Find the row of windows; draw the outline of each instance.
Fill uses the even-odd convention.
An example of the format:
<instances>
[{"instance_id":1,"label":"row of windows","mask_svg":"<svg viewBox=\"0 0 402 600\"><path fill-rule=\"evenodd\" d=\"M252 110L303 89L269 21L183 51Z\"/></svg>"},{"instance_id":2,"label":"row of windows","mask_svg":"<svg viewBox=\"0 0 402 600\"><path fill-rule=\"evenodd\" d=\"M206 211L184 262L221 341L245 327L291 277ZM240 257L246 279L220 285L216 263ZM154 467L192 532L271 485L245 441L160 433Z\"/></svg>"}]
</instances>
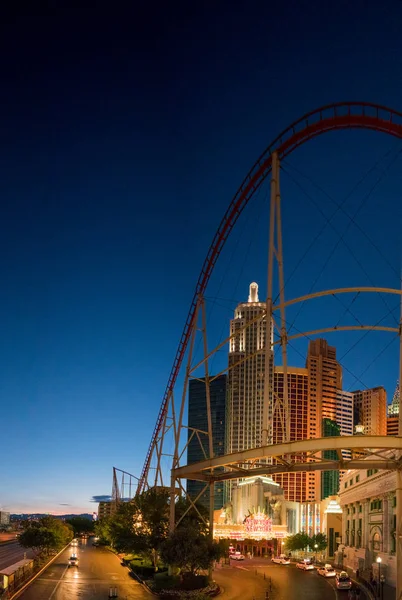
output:
<instances>
[{"instance_id":1,"label":"row of windows","mask_svg":"<svg viewBox=\"0 0 402 600\"><path fill-rule=\"evenodd\" d=\"M345 481L344 486L345 490L348 486L352 486L354 482L354 480L352 477L349 481ZM356 475L355 482L355 483L359 483L360 479L360 475Z\"/></svg>"}]
</instances>

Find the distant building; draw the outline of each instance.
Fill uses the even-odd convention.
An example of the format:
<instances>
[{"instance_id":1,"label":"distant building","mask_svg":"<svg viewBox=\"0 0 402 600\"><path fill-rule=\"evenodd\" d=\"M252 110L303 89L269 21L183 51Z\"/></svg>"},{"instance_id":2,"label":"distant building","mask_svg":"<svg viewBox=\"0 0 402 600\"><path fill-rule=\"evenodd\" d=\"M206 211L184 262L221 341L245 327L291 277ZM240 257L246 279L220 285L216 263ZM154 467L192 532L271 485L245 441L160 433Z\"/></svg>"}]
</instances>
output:
<instances>
[{"instance_id":1,"label":"distant building","mask_svg":"<svg viewBox=\"0 0 402 600\"><path fill-rule=\"evenodd\" d=\"M205 379L194 379L189 381L188 412L188 438L189 442L187 452L187 465L204 460L208 453L208 437L202 433L194 434L194 429L203 432L208 431L206 404L206 392ZM213 439L213 448L214 456L220 456L224 454L225 446L225 423L227 374L214 378L210 376L210 396ZM194 501L205 485L201 481L187 480L187 492ZM214 509L222 508L224 503L223 492L224 486L223 482L215 483ZM200 497L199 502L209 509L209 489ZM201 440L203 448L199 445Z\"/></svg>"},{"instance_id":2,"label":"distant building","mask_svg":"<svg viewBox=\"0 0 402 600\"><path fill-rule=\"evenodd\" d=\"M395 416L399 416L400 394L400 383L401 382L397 381L396 387L392 400L391 404L386 408L388 409L387 413L389 417Z\"/></svg>"},{"instance_id":3,"label":"distant building","mask_svg":"<svg viewBox=\"0 0 402 600\"><path fill-rule=\"evenodd\" d=\"M389 436L398 436L399 434L399 416L388 416L386 422L386 435Z\"/></svg>"},{"instance_id":4,"label":"distant building","mask_svg":"<svg viewBox=\"0 0 402 600\"><path fill-rule=\"evenodd\" d=\"M292 367L287 368L290 429L290 441L309 439L311 435L311 425L308 398L308 373L307 369ZM273 476L274 481L278 483L283 490L284 497L287 501L300 502L311 501L315 499L315 473L297 472L295 473L283 473ZM281 399L283 398L284 382L283 366L274 367L274 393ZM273 443L281 443L283 439L282 425L278 413L274 415L273 430Z\"/></svg>"},{"instance_id":5,"label":"distant building","mask_svg":"<svg viewBox=\"0 0 402 600\"><path fill-rule=\"evenodd\" d=\"M330 471L323 471L321 479L321 500L332 496L337 496L339 489L339 470L332 470ZM322 437L333 437L340 436L340 427L337 422L331 419L325 418L324 417L322 425ZM323 458L329 460L338 460L337 450L327 450L323 452Z\"/></svg>"},{"instance_id":6,"label":"distant building","mask_svg":"<svg viewBox=\"0 0 402 600\"><path fill-rule=\"evenodd\" d=\"M109 517L112 513L113 507L113 505L111 501L101 501L103 502L99 502L98 509L98 520Z\"/></svg>"},{"instance_id":7,"label":"distant building","mask_svg":"<svg viewBox=\"0 0 402 600\"><path fill-rule=\"evenodd\" d=\"M335 347L329 346L326 340L318 338L309 342L308 351L306 362L306 367L308 371L309 385L309 407L311 423L311 438L317 438L324 437L323 429L326 418L336 423L337 419L337 410L339 403L339 390L342 390L342 368L336 358L336 351ZM331 479L332 475L326 475L326 472L315 472L315 496L316 500L320 500L324 488L321 482L323 478L327 480ZM338 492L331 489L332 495Z\"/></svg>"},{"instance_id":8,"label":"distant building","mask_svg":"<svg viewBox=\"0 0 402 600\"><path fill-rule=\"evenodd\" d=\"M8 512L0 511L0 526L9 525L10 523L10 512Z\"/></svg>"},{"instance_id":9,"label":"distant building","mask_svg":"<svg viewBox=\"0 0 402 600\"><path fill-rule=\"evenodd\" d=\"M374 388L363 390L358 390L353 392L354 413L354 425L361 424L364 428L365 435L386 435L387 427L386 421L387 407L387 398L385 388L380 386Z\"/></svg>"}]
</instances>

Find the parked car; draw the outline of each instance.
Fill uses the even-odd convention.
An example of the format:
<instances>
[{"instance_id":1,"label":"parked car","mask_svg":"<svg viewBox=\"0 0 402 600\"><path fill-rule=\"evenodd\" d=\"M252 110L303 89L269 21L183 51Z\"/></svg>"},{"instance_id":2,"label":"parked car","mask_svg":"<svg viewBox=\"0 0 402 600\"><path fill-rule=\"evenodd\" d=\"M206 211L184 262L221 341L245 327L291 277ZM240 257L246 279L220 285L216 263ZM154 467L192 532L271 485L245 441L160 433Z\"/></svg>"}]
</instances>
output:
<instances>
[{"instance_id":1,"label":"parked car","mask_svg":"<svg viewBox=\"0 0 402 600\"><path fill-rule=\"evenodd\" d=\"M342 571L340 573L336 575L336 588L339 589L348 590L352 588L352 582L350 578L347 573L348 572Z\"/></svg>"},{"instance_id":2,"label":"parked car","mask_svg":"<svg viewBox=\"0 0 402 600\"><path fill-rule=\"evenodd\" d=\"M245 559L244 555L239 552L235 552L235 553L230 555L230 557L232 560L236 560L240 561L245 560Z\"/></svg>"},{"instance_id":3,"label":"parked car","mask_svg":"<svg viewBox=\"0 0 402 600\"><path fill-rule=\"evenodd\" d=\"M290 559L284 555L280 555L282 556L273 557L271 561L277 564L288 565L291 563Z\"/></svg>"},{"instance_id":4,"label":"parked car","mask_svg":"<svg viewBox=\"0 0 402 600\"><path fill-rule=\"evenodd\" d=\"M314 566L311 561L307 560L305 560L298 562L296 565L296 567L302 570L306 571L310 570L314 570Z\"/></svg>"},{"instance_id":5,"label":"parked car","mask_svg":"<svg viewBox=\"0 0 402 600\"><path fill-rule=\"evenodd\" d=\"M334 577L336 576L336 572L334 568L329 564L325 564L324 567L319 567L318 570L318 574L325 577Z\"/></svg>"}]
</instances>

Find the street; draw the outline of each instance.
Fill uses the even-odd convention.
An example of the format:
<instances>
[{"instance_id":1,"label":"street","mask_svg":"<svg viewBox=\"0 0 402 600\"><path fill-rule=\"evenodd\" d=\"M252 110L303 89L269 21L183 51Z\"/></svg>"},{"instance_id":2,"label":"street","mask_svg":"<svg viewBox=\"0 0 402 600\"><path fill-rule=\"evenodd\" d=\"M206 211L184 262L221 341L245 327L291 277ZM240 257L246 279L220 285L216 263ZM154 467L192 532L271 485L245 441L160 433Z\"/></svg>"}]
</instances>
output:
<instances>
[{"instance_id":1,"label":"street","mask_svg":"<svg viewBox=\"0 0 402 600\"><path fill-rule=\"evenodd\" d=\"M0 545L0 569L11 565L23 559L26 552L26 558L30 558L34 556L34 551L21 547L17 541L14 542L6 543Z\"/></svg>"},{"instance_id":2,"label":"street","mask_svg":"<svg viewBox=\"0 0 402 600\"><path fill-rule=\"evenodd\" d=\"M18 597L22 600L71 600L71 598L80 598L80 600L107 600L110 587L117 587L119 600L126 600L150 599L151 595L135 580L129 576L129 570L121 565L118 557L109 551L100 547L92 547L92 540L85 540L76 547L70 547L66 550ZM80 561L78 567L68 567L68 559L74 552Z\"/></svg>"},{"instance_id":3,"label":"street","mask_svg":"<svg viewBox=\"0 0 402 600\"><path fill-rule=\"evenodd\" d=\"M267 559L253 558L236 563L232 561L231 567L226 566L221 569L214 570L214 579L224 590L221 597L227 600L265 600L265 592L268 588L270 578L272 578L273 591L272 598L276 600L346 600L348 592L336 590L334 579L326 579L318 575L317 571L302 571L296 568L295 562L289 565L276 565ZM366 600L363 591L360 596L360 600ZM266 579L262 578L265 572Z\"/></svg>"}]
</instances>

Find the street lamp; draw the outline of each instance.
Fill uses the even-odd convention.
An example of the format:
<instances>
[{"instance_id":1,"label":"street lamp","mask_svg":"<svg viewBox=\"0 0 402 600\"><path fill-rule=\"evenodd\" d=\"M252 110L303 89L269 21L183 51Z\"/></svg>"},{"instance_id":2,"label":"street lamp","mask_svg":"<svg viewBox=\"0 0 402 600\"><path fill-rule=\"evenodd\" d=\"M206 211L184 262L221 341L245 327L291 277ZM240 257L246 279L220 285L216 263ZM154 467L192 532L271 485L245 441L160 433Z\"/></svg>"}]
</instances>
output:
<instances>
[{"instance_id":1,"label":"street lamp","mask_svg":"<svg viewBox=\"0 0 402 600\"><path fill-rule=\"evenodd\" d=\"M381 586L380 588L381 576L381 564L382 560L380 556L378 556L376 560L376 561L378 565L378 593L380 596L380 592Z\"/></svg>"},{"instance_id":2,"label":"street lamp","mask_svg":"<svg viewBox=\"0 0 402 600\"><path fill-rule=\"evenodd\" d=\"M381 575L380 579L381 591L381 600L383 600L383 589L385 581L385 579L384 575Z\"/></svg>"},{"instance_id":3,"label":"street lamp","mask_svg":"<svg viewBox=\"0 0 402 600\"><path fill-rule=\"evenodd\" d=\"M317 542L314 546L315 550L315 563L317 563L317 555L318 545Z\"/></svg>"}]
</instances>

